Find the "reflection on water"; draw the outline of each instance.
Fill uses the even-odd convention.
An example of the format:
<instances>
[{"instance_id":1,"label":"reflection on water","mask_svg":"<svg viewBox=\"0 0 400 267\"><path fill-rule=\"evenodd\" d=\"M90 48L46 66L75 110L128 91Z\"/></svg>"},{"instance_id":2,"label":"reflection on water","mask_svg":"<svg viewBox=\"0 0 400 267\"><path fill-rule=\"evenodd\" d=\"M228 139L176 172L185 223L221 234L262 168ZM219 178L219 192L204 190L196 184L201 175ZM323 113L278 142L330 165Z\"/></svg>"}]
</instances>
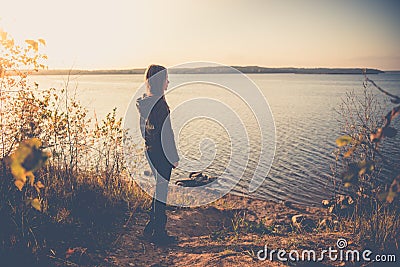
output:
<instances>
[{"instance_id":1,"label":"reflection on water","mask_svg":"<svg viewBox=\"0 0 400 267\"><path fill-rule=\"evenodd\" d=\"M257 85L267 98L274 117L276 128L276 152L273 164L269 174L254 196L274 200L289 200L306 204L317 203L329 195L328 178L330 174L330 166L333 162L332 152L335 147L335 140L341 133L337 114L333 109L338 108L344 93L354 89L361 94L363 77L359 75L306 75L284 74L253 74L249 76ZM245 156L249 151L249 161L243 179L235 189L237 193L246 192L260 154L259 146L261 134L250 108L238 97L217 86L197 84L183 86L167 95L167 99L172 111L181 103L196 97L209 97L221 100L235 112L241 119L248 135L248 139L232 140L225 127L215 121L199 118L186 122L180 130L175 129L175 134L180 136L178 144L182 159L197 159L205 163L206 169L202 171L211 176L218 176L223 172L229 160L232 143L239 144ZM95 110L98 117L104 117L113 107L117 107L119 116L123 116L131 97L142 83L143 75L95 75L74 77L70 84L73 88L77 86L76 95L93 115ZM392 74L369 75L378 84L392 93L400 94L400 75ZM32 78L39 82L41 88L62 86L63 76L35 76ZM400 135L393 139L385 141L385 148L390 149L389 153L400 159L399 141ZM188 176L188 171L174 171L172 179ZM172 113L173 125L180 125L179 118ZM170 81L179 81L179 75L170 75ZM272 137L275 133L262 133L265 138ZM380 98L384 99L384 95L378 94ZM395 123L399 127L399 118ZM192 109L194 116L197 111ZM201 74L197 77L201 81Z\"/></svg>"}]
</instances>

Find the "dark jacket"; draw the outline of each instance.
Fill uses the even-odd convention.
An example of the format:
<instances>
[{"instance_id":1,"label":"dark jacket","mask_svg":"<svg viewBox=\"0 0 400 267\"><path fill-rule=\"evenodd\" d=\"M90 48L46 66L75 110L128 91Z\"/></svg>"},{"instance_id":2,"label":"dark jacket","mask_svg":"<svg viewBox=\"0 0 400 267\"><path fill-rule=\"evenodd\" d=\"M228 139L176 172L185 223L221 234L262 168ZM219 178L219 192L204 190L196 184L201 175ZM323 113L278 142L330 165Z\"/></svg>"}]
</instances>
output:
<instances>
[{"instance_id":1,"label":"dark jacket","mask_svg":"<svg viewBox=\"0 0 400 267\"><path fill-rule=\"evenodd\" d=\"M146 149L149 154L155 156L159 160L168 159L169 163L172 164L179 161L179 157L177 151L170 119L170 111L164 97L156 96L147 96L145 93L143 96L137 99L136 103L140 116L140 128L142 136L145 140Z\"/></svg>"}]
</instances>

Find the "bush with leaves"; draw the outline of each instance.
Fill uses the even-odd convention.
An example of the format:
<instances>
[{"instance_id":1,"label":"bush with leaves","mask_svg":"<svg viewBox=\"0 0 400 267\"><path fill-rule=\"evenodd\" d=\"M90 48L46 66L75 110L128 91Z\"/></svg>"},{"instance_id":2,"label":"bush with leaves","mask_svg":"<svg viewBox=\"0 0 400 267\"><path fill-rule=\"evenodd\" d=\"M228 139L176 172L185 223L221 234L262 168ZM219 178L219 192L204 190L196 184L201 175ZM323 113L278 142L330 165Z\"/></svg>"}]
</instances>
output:
<instances>
[{"instance_id":1,"label":"bush with leaves","mask_svg":"<svg viewBox=\"0 0 400 267\"><path fill-rule=\"evenodd\" d=\"M365 78L363 96L359 97L353 92L347 94L339 110L340 115L344 122L344 130L346 134L335 140L338 147L335 153L336 161L333 167L334 174L345 187L343 191L350 195L354 207L350 213L354 231L358 234L360 240L367 245L382 249L392 248L399 245L400 226L399 215L399 191L400 170L398 165L398 156L386 154L381 148L385 138L393 138L398 134L393 120L400 114L400 98L384 90L366 76ZM373 88L390 97L390 103L396 105L388 113L374 93ZM340 207L333 207L338 204L337 199L344 196L339 196L332 201L331 210L340 211ZM394 147L399 144L393 143Z\"/></svg>"},{"instance_id":2,"label":"bush with leaves","mask_svg":"<svg viewBox=\"0 0 400 267\"><path fill-rule=\"evenodd\" d=\"M44 67L41 61L47 57L39 52L39 45L45 45L44 40L26 40L24 45L17 45L12 37L0 29L0 125L1 129L0 144L0 165L1 169L0 176L0 226L1 230L0 239L0 250L2 258L14 249L30 252L35 251L42 245L42 241L33 230L40 225L37 221L41 219L40 211L42 211L41 196L44 185L41 181L36 179L34 174L48 158L49 154L42 150L40 138L32 138L40 132L37 118L48 112L40 107L40 102L32 102L32 91L24 89L29 87L27 77L30 73ZM18 109L18 113L12 112Z\"/></svg>"},{"instance_id":3,"label":"bush with leaves","mask_svg":"<svg viewBox=\"0 0 400 267\"><path fill-rule=\"evenodd\" d=\"M71 238L70 234L59 229L65 224L76 226L86 222L91 227L106 220L111 221L116 217L112 214L124 212L121 208L131 204L140 205L148 202L143 193L130 179L124 163L123 144L126 133L122 126L121 119L116 117L116 110L108 114L104 120L93 122L85 108L70 93L69 76L62 89L51 88L43 89L39 85L28 80L28 74L46 66L41 62L47 57L40 53L40 46L45 44L45 40L26 40L25 45L19 45L5 32L0 29L0 125L1 129L0 144L0 258L11 257L24 251L29 255L35 255L50 240L57 239L56 234L64 238ZM80 238L87 237L94 240L100 236L92 228L87 235L80 233ZM133 145L130 154L134 155L138 151Z\"/></svg>"},{"instance_id":4,"label":"bush with leaves","mask_svg":"<svg viewBox=\"0 0 400 267\"><path fill-rule=\"evenodd\" d=\"M347 94L347 98L342 105L343 116L345 119L345 130L348 134L340 137L335 141L339 148L335 154L344 161L346 170L340 174L345 187L355 187L358 195L374 196L391 203L395 201L399 189L396 185L400 174L400 169L396 166L396 162L392 162L390 156L385 156L380 149L385 138L394 138L398 132L393 126L392 122L400 113L400 106L393 107L385 116L377 114L380 105L377 100L372 91L368 91L367 86L369 82L380 91L391 97L391 102L395 104L400 104L400 97L389 93L378 86L371 79L367 78L364 84L364 97L363 101L357 100L353 93ZM391 173L395 173L395 177L391 179L391 185L385 194L381 189L387 189L383 180L389 180L380 177L382 168L390 169Z\"/></svg>"}]
</instances>

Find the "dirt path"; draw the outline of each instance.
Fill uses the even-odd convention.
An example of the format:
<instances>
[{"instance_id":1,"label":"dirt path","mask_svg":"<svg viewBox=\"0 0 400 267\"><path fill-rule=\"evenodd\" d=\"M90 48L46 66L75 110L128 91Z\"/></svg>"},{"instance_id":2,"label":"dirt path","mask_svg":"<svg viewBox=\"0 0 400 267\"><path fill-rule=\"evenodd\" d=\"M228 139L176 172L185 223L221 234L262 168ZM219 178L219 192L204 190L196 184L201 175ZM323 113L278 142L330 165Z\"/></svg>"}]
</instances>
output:
<instances>
[{"instance_id":1,"label":"dirt path","mask_svg":"<svg viewBox=\"0 0 400 267\"><path fill-rule=\"evenodd\" d=\"M179 242L175 245L168 247L158 247L142 238L142 234L148 215L143 212L136 212L121 230L119 237L112 248L106 253L104 266L242 266L288 266L276 260L270 261L260 261L257 257L257 252L266 245L272 249L323 249L336 244L336 240L340 237L344 237L351 241L351 235L328 230L324 230L318 226L312 230L306 231L300 229L294 230L291 221L292 215L303 214L317 222L328 217L324 210L317 208L306 208L289 204L280 204L230 195L207 207L188 209L168 209L168 230L170 234L178 236ZM333 264L325 263L312 266L325 266ZM311 266L308 262L303 266ZM297 262L297 266L303 265Z\"/></svg>"}]
</instances>

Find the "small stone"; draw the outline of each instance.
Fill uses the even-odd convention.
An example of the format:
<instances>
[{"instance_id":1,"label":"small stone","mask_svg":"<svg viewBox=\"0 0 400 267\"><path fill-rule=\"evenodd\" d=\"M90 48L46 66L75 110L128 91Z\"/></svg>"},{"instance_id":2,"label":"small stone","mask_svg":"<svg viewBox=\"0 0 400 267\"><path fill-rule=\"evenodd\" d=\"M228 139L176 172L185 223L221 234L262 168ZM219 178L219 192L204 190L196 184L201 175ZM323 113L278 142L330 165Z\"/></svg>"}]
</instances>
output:
<instances>
[{"instance_id":1,"label":"small stone","mask_svg":"<svg viewBox=\"0 0 400 267\"><path fill-rule=\"evenodd\" d=\"M292 217L292 224L298 229L309 231L310 231L317 226L316 225L315 222L311 219L305 216L300 214L301 215L296 215Z\"/></svg>"},{"instance_id":2,"label":"small stone","mask_svg":"<svg viewBox=\"0 0 400 267\"><path fill-rule=\"evenodd\" d=\"M292 222L294 226L299 226L301 221L304 219L304 215L296 215L292 216Z\"/></svg>"}]
</instances>

